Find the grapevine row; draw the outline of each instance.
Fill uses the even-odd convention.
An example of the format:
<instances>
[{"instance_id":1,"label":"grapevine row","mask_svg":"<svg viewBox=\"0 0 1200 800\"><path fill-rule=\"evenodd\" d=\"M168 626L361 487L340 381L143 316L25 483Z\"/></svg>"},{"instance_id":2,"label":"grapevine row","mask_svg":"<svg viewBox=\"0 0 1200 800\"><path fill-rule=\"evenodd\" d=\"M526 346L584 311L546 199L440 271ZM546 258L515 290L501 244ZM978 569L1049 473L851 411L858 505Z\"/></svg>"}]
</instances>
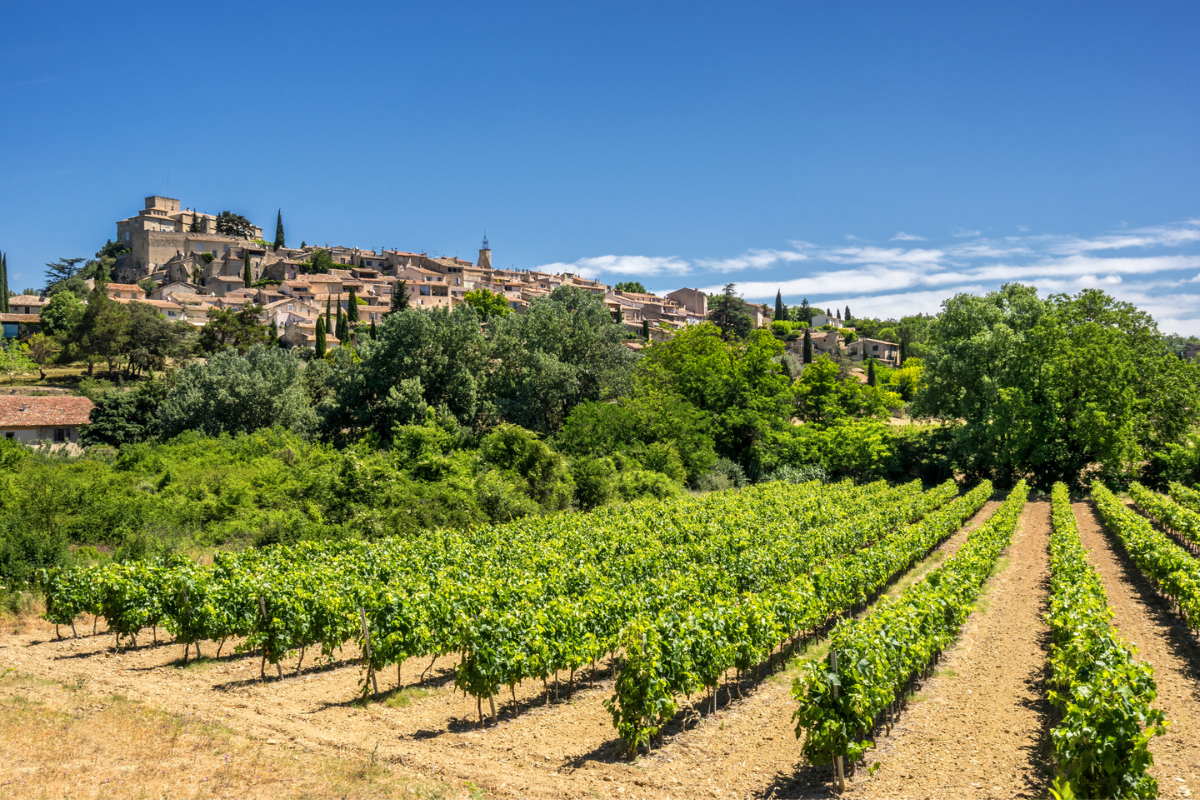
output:
<instances>
[{"instance_id":1,"label":"grapevine row","mask_svg":"<svg viewBox=\"0 0 1200 800\"><path fill-rule=\"evenodd\" d=\"M312 543L219 555L210 568L180 559L57 572L46 577L47 619L68 625L81 613L102 614L117 637L135 637L144 627L164 624L185 646L240 637L239 651L261 650L264 666L317 647L325 657L350 639L371 640L369 666L373 671L413 656L463 655L455 683L476 698L491 697L499 686L578 667L616 649L617 634L630 617L676 599L681 581L693 593L743 591L772 580L780 566L830 558L840 540L829 535L830 527L872 509L907 502L920 492L917 483L891 490L882 482L863 487L772 484L665 503L643 502L587 514L565 514L465 532L438 531L419 537L378 542Z\"/></svg>"},{"instance_id":2,"label":"grapevine row","mask_svg":"<svg viewBox=\"0 0 1200 800\"><path fill-rule=\"evenodd\" d=\"M958 493L951 481L909 501L849 520L843 536L856 537L864 548L809 569L799 564L790 578L752 592L707 595L689 604L670 604L656 617L645 615L632 622L623 640L624 657L613 696L607 703L619 733L631 751L646 744L678 710L677 698L709 690L715 708L717 682L730 668L746 671L767 659L775 647L867 598L891 577L955 530L986 502L992 491L988 482L936 512ZM887 535L898 527L924 517L922 521Z\"/></svg>"},{"instance_id":3,"label":"grapevine row","mask_svg":"<svg viewBox=\"0 0 1200 800\"><path fill-rule=\"evenodd\" d=\"M1008 546L1027 497L1027 486L1022 480L992 517L972 533L952 559L909 588L896 601L883 600L870 615L843 620L830 634L831 664L809 663L806 673L793 682L792 694L800 705L794 715L798 739L807 730L803 753L812 764L825 764L845 754L853 764L872 743L867 738L883 720L886 711L890 720L910 681L956 638L1000 552Z\"/></svg>"},{"instance_id":4,"label":"grapevine row","mask_svg":"<svg viewBox=\"0 0 1200 800\"><path fill-rule=\"evenodd\" d=\"M1188 487L1176 482L1172 482L1169 486L1169 493L1171 498L1180 505L1194 512L1200 512L1200 492L1193 488Z\"/></svg>"},{"instance_id":5,"label":"grapevine row","mask_svg":"<svg viewBox=\"0 0 1200 800\"><path fill-rule=\"evenodd\" d=\"M1092 486L1092 498L1107 529L1117 537L1133 561L1159 591L1172 600L1188 625L1194 628L1200 623L1200 563L1161 532L1155 530L1149 521L1128 508L1100 482L1096 481Z\"/></svg>"},{"instance_id":6,"label":"grapevine row","mask_svg":"<svg viewBox=\"0 0 1200 800\"><path fill-rule=\"evenodd\" d=\"M1089 563L1081 541L1066 486L1059 482L1052 489L1053 529L1050 542L1051 583L1052 593L1047 620L1053 633L1050 654L1051 675L1048 699L1061 712L1061 720L1051 731L1057 771L1054 789L1059 797L1156 797L1157 781L1147 771L1153 760L1148 748L1150 739L1165 732L1163 712L1150 708L1157 695L1151 664L1134 662L1134 652L1109 624L1112 616L1099 576Z\"/></svg>"},{"instance_id":7,"label":"grapevine row","mask_svg":"<svg viewBox=\"0 0 1200 800\"><path fill-rule=\"evenodd\" d=\"M1200 514L1181 506L1170 498L1156 493L1135 482L1130 485L1130 495L1142 510L1167 528L1177 533L1192 546L1200 546Z\"/></svg>"}]
</instances>

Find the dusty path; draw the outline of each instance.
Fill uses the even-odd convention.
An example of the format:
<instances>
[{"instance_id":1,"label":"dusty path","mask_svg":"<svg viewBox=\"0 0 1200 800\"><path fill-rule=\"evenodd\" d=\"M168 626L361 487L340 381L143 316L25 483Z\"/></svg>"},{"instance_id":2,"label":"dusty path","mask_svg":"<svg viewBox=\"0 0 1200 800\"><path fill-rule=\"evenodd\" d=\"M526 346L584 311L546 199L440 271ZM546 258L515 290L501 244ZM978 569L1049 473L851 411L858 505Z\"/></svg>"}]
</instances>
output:
<instances>
[{"instance_id":1,"label":"dusty path","mask_svg":"<svg viewBox=\"0 0 1200 800\"><path fill-rule=\"evenodd\" d=\"M720 711L684 727L676 723L667 730L664 745L633 763L624 755L603 702L612 694L612 679L600 669L594 688L577 688L574 699L563 698L546 706L541 683L529 681L515 689L522 713L514 718L508 694L497 697L500 725L475 730L475 702L452 690L454 658L439 659L423 689L416 682L429 661L407 661L401 674L408 688L390 704L353 705L360 676L355 648L348 646L335 667L321 670L310 656L300 676L293 677L296 659L284 663L285 681L258 682L259 658L230 654L229 643L221 659L180 667L181 646L144 647L114 655L111 635L53 642L53 626L41 624L35 632L0 636L0 672L8 668L66 684L78 683L94 693L119 693L157 709L221 723L276 750L367 760L374 755L396 775L423 782L443 781L453 788L447 796L467 796L465 781L480 788L488 798L649 798L826 796L828 771L803 767L791 719L796 703L788 695L796 664L755 686L743 685L744 698L730 703L722 690ZM1000 504L992 501L897 585L925 572L951 554ZM380 688L386 692L396 687L395 669L380 674ZM214 655L214 645L205 643L205 656Z\"/></svg>"},{"instance_id":2,"label":"dusty path","mask_svg":"<svg viewBox=\"0 0 1200 800\"><path fill-rule=\"evenodd\" d=\"M1189 797L1200 790L1200 737L1197 732L1200 721L1200 646L1195 635L1164 602L1109 536L1089 503L1075 503L1074 508L1083 545L1091 551L1090 558L1099 573L1114 616L1114 623L1124 638L1136 646L1138 659L1148 661L1153 665L1158 697L1154 705L1163 711L1170 723L1167 733L1151 741L1150 748L1156 762L1151 770L1158 782L1161 797Z\"/></svg>"},{"instance_id":3,"label":"dusty path","mask_svg":"<svg viewBox=\"0 0 1200 800\"><path fill-rule=\"evenodd\" d=\"M989 580L980 603L968 621L957 644L945 653L936 677L928 681L891 736L880 736L877 749L867 754L868 763L881 762L874 777L861 770L846 794L859 798L981 798L1044 797L1048 778L1045 769L1050 709L1044 698L1049 630L1043 621L1049 590L1049 563L1050 503L1032 500L1025 508L1009 548L1001 556L998 572Z\"/></svg>"}]
</instances>

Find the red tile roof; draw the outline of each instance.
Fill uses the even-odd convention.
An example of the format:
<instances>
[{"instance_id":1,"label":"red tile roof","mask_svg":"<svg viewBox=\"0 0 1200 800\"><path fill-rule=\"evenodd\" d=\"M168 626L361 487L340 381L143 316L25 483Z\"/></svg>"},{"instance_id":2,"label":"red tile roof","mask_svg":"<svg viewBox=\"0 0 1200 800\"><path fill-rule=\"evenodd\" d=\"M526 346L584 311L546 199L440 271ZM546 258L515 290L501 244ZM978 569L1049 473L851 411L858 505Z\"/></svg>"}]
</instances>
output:
<instances>
[{"instance_id":1,"label":"red tile roof","mask_svg":"<svg viewBox=\"0 0 1200 800\"><path fill-rule=\"evenodd\" d=\"M0 428L28 428L62 426L80 426L88 423L93 404L90 400L84 397L56 396L0 396Z\"/></svg>"},{"instance_id":2,"label":"red tile roof","mask_svg":"<svg viewBox=\"0 0 1200 800\"><path fill-rule=\"evenodd\" d=\"M40 322L40 315L36 314L0 313L0 322L17 323L36 323Z\"/></svg>"}]
</instances>

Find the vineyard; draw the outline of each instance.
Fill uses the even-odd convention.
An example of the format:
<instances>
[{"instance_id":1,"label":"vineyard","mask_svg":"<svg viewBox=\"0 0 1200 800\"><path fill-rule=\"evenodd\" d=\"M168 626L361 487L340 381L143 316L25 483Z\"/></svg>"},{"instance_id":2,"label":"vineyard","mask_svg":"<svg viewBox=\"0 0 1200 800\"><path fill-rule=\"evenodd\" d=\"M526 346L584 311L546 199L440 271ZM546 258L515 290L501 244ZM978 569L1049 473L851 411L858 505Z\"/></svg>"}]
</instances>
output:
<instances>
[{"instance_id":1,"label":"vineyard","mask_svg":"<svg viewBox=\"0 0 1200 800\"><path fill-rule=\"evenodd\" d=\"M929 789L959 785L964 796L995 796L1006 781L1042 795L1152 797L1187 779L1198 753L1186 736L1200 651L1190 637L1200 618L1200 492L1175 483L1165 495L1133 484L1128 505L1099 482L1075 504L1060 483L1049 499L1033 498L1023 482L996 500L993 485L847 483L773 483L664 501L650 501L401 539L308 543L219 554L205 566L180 556L43 573L49 640L24 644L9 668L54 676L89 674L103 661L104 685L170 708L182 702L303 750L376 751L413 773L486 786L490 796L691 796L712 791L671 765L691 760L732 795L785 797L836 791L879 797L924 784L912 764L925 763ZM950 744L945 761L979 763L978 770L938 767L921 745L926 729ZM987 761L974 749L954 754L1000 719L1010 719Z\"/></svg>"}]
</instances>

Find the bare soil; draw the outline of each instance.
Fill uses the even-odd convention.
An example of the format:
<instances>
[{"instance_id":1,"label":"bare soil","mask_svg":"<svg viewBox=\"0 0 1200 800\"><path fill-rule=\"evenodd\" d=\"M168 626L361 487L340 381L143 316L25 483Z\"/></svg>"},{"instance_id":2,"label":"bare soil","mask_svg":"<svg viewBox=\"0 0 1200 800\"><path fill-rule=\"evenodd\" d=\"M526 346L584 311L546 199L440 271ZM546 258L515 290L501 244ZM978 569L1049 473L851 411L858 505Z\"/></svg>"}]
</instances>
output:
<instances>
[{"instance_id":1,"label":"bare soil","mask_svg":"<svg viewBox=\"0 0 1200 800\"><path fill-rule=\"evenodd\" d=\"M968 620L956 645L945 652L934 677L927 681L889 736L880 736L875 750L867 752L866 761L880 764L873 776L861 768L846 794L858 798L984 798L1045 797L1049 778L1047 763L1051 707L1045 701L1049 631L1043 619L1049 595L1049 563L1050 503L1043 500L1028 502L1014 533L1014 540L1000 558L977 607Z\"/></svg>"},{"instance_id":2,"label":"bare soil","mask_svg":"<svg viewBox=\"0 0 1200 800\"><path fill-rule=\"evenodd\" d=\"M8 670L12 687L0 680L0 703L22 705L26 724L73 742L88 741L116 713L129 733L95 751L127 767L122 791L113 792L97 773L83 777L89 747L80 744L65 761L68 782L60 781L50 747L31 748L9 727L0 726L0 796L59 795L69 785L77 796L133 795L164 796L418 796L528 798L804 797L829 795L828 769L803 766L791 719L795 704L788 691L804 654L757 682L747 675L731 695L722 687L717 713L681 714L651 755L631 760L623 751L603 702L613 691L606 664L576 675L574 695L568 699L568 674L547 689L532 680L497 698L498 724L478 728L476 702L453 689L453 659L411 660L402 666L400 689L394 669L380 675L381 702L361 703L359 652L350 645L330 664L317 664L310 655L296 676L297 659L283 663L285 678L260 681L258 654L234 654L232 641L216 660L214 643L204 643L204 659L182 666L180 644L154 644L144 632L136 649L115 652L111 635L90 636L90 620L77 626L82 638L55 640L53 625L38 621L0 631L0 674ZM923 573L954 551L999 504L993 501L910 575ZM198 728L168 739L151 735L159 726L181 720ZM288 778L265 785L262 763L288 769ZM207 781L230 753L244 768ZM61 700L74 692L98 700L83 702L84 714ZM150 766L164 764L160 777ZM701 707L708 696L692 698Z\"/></svg>"},{"instance_id":3,"label":"bare soil","mask_svg":"<svg viewBox=\"0 0 1200 800\"><path fill-rule=\"evenodd\" d=\"M1118 541L1106 532L1090 503L1075 503L1074 508L1083 545L1091 551L1090 558L1099 573L1114 617L1113 622L1124 638L1136 647L1139 660L1150 661L1159 693L1154 706L1163 711L1169 723L1167 734L1151 740L1150 749L1155 762L1151 772L1159 782L1159 792L1161 797L1190 797L1200 789L1200 739L1196 733L1200 718L1200 643L1195 635L1171 609L1124 553Z\"/></svg>"}]
</instances>

